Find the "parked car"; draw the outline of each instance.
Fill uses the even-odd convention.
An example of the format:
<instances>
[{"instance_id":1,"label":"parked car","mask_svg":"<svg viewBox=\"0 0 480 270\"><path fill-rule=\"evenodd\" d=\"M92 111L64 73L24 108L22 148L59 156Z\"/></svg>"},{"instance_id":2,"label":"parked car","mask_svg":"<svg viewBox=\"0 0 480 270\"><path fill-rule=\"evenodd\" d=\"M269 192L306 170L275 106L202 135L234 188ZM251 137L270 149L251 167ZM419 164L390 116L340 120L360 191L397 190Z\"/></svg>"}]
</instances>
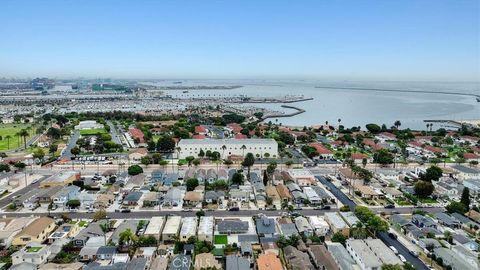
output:
<instances>
[{"instance_id":1,"label":"parked car","mask_svg":"<svg viewBox=\"0 0 480 270\"><path fill-rule=\"evenodd\" d=\"M407 261L404 256L400 254L399 256L398 254L398 256L402 262L405 262L403 263L407 262Z\"/></svg>"},{"instance_id":2,"label":"parked car","mask_svg":"<svg viewBox=\"0 0 480 270\"><path fill-rule=\"evenodd\" d=\"M121 212L124 213L130 213L131 211L131 209L121 209Z\"/></svg>"},{"instance_id":3,"label":"parked car","mask_svg":"<svg viewBox=\"0 0 480 270\"><path fill-rule=\"evenodd\" d=\"M396 254L398 254L398 250L393 246L388 247Z\"/></svg>"},{"instance_id":4,"label":"parked car","mask_svg":"<svg viewBox=\"0 0 480 270\"><path fill-rule=\"evenodd\" d=\"M391 205L387 205L383 207L387 209L391 209L395 208L395 205L389 204Z\"/></svg>"}]
</instances>

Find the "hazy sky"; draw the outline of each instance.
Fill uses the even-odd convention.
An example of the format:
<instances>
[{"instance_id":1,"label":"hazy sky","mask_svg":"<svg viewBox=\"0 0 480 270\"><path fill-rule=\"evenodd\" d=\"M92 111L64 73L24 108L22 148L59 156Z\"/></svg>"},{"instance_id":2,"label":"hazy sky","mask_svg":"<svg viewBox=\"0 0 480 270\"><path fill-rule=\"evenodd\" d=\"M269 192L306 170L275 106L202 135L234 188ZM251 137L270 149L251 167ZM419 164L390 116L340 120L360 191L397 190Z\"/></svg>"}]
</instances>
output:
<instances>
[{"instance_id":1,"label":"hazy sky","mask_svg":"<svg viewBox=\"0 0 480 270\"><path fill-rule=\"evenodd\" d=\"M320 1L241 0L217 1L198 0L192 1L43 1L1 0L0 5L0 76L99 77L156 78L291 78L403 80L480 80L480 9L478 0L406 0L396 1L382 0Z\"/></svg>"}]
</instances>

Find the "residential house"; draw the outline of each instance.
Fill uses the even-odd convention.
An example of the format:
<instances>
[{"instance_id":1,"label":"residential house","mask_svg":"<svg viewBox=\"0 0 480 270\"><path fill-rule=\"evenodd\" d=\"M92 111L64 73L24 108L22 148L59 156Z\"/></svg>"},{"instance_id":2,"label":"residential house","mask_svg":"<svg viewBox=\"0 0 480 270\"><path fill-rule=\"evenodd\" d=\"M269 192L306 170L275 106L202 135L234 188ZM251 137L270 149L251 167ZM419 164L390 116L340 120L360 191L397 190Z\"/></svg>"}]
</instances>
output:
<instances>
[{"instance_id":1,"label":"residential house","mask_svg":"<svg viewBox=\"0 0 480 270\"><path fill-rule=\"evenodd\" d=\"M182 241L187 241L190 237L194 237L196 236L197 224L197 217L184 217L182 221L182 224L180 232L179 239Z\"/></svg>"},{"instance_id":2,"label":"residential house","mask_svg":"<svg viewBox=\"0 0 480 270\"><path fill-rule=\"evenodd\" d=\"M216 230L221 234L235 234L244 233L248 232L249 226L248 222L240 220L241 219L225 219L218 221L216 225Z\"/></svg>"},{"instance_id":3,"label":"residential house","mask_svg":"<svg viewBox=\"0 0 480 270\"><path fill-rule=\"evenodd\" d=\"M239 202L245 202L249 201L249 192L243 191L239 189L232 189L229 191L229 195L230 201Z\"/></svg>"},{"instance_id":4,"label":"residential house","mask_svg":"<svg viewBox=\"0 0 480 270\"><path fill-rule=\"evenodd\" d=\"M123 205L129 207L134 207L140 204L139 203L139 202L143 194L142 192L129 192L124 198L122 202Z\"/></svg>"},{"instance_id":5,"label":"residential house","mask_svg":"<svg viewBox=\"0 0 480 270\"><path fill-rule=\"evenodd\" d=\"M358 239L348 239L346 242L346 249L362 270L372 270L381 269L383 264L381 260L377 256L367 245L363 240Z\"/></svg>"},{"instance_id":6,"label":"residential house","mask_svg":"<svg viewBox=\"0 0 480 270\"><path fill-rule=\"evenodd\" d=\"M290 192L286 185L280 184L276 186L276 188L282 202L286 202L287 203L291 201L292 201L292 196L290 193Z\"/></svg>"},{"instance_id":7,"label":"residential house","mask_svg":"<svg viewBox=\"0 0 480 270\"><path fill-rule=\"evenodd\" d=\"M436 230L437 226L436 223L429 217L416 214L415 213L412 217L412 223L416 225L417 227L422 228L426 227L429 228L435 228Z\"/></svg>"},{"instance_id":8,"label":"residential house","mask_svg":"<svg viewBox=\"0 0 480 270\"><path fill-rule=\"evenodd\" d=\"M330 227L323 216L310 216L308 217L309 223L310 223L315 234L319 236L324 236L330 231Z\"/></svg>"},{"instance_id":9,"label":"residential house","mask_svg":"<svg viewBox=\"0 0 480 270\"><path fill-rule=\"evenodd\" d=\"M176 187L170 188L164 196L164 206L179 206L183 205L183 198L185 194L185 191L180 189Z\"/></svg>"},{"instance_id":10,"label":"residential house","mask_svg":"<svg viewBox=\"0 0 480 270\"><path fill-rule=\"evenodd\" d=\"M14 246L23 246L27 245L30 241L40 242L44 242L48 237L55 229L55 223L52 218L44 217L40 217L32 222L28 225L13 239L12 244Z\"/></svg>"},{"instance_id":11,"label":"residential house","mask_svg":"<svg viewBox=\"0 0 480 270\"><path fill-rule=\"evenodd\" d=\"M451 267L452 270L473 270L477 268L474 268L470 265L465 260L458 256L458 254L447 248L439 247L440 248L435 248L433 253L434 253L437 258L442 258L443 265L447 266L447 265Z\"/></svg>"},{"instance_id":12,"label":"residential house","mask_svg":"<svg viewBox=\"0 0 480 270\"><path fill-rule=\"evenodd\" d=\"M327 246L321 245L311 245L310 248L310 254L313 260L314 264L318 269L326 270L330 270L340 269L335 260L330 253L326 247Z\"/></svg>"},{"instance_id":13,"label":"residential house","mask_svg":"<svg viewBox=\"0 0 480 270\"><path fill-rule=\"evenodd\" d=\"M70 239L77 235L80 231L80 227L79 227L78 223L70 224L72 223L65 223L61 225L48 237L48 243L51 244L57 240L58 239Z\"/></svg>"},{"instance_id":14,"label":"residential house","mask_svg":"<svg viewBox=\"0 0 480 270\"><path fill-rule=\"evenodd\" d=\"M308 254L298 250L298 249L292 246L288 246L284 248L284 255L286 260L288 264L291 268L294 267L297 269L308 270L314 270L316 269L314 265L311 262Z\"/></svg>"},{"instance_id":15,"label":"residential house","mask_svg":"<svg viewBox=\"0 0 480 270\"><path fill-rule=\"evenodd\" d=\"M313 235L314 233L314 231L310 224L306 218L302 216L301 216L294 218L294 221L298 231L301 233L302 233L308 237Z\"/></svg>"},{"instance_id":16,"label":"residential house","mask_svg":"<svg viewBox=\"0 0 480 270\"><path fill-rule=\"evenodd\" d=\"M199 241L206 241L212 243L213 243L214 220L214 216L201 216L200 219L198 228L197 237Z\"/></svg>"},{"instance_id":17,"label":"residential house","mask_svg":"<svg viewBox=\"0 0 480 270\"><path fill-rule=\"evenodd\" d=\"M38 266L46 262L50 254L50 248L46 245L39 244L38 242L32 242L27 245L18 251L12 254L11 257L12 261L12 265L16 265L24 262L32 264Z\"/></svg>"},{"instance_id":18,"label":"residential house","mask_svg":"<svg viewBox=\"0 0 480 270\"><path fill-rule=\"evenodd\" d=\"M272 218L268 218L264 216L256 219L256 224L257 234L261 237L272 237L277 234L275 220Z\"/></svg>"},{"instance_id":19,"label":"residential house","mask_svg":"<svg viewBox=\"0 0 480 270\"><path fill-rule=\"evenodd\" d=\"M265 192L268 199L271 200L271 205L275 207L275 209L281 209L282 200L281 199L276 187L272 186L268 186L266 187L265 188Z\"/></svg>"},{"instance_id":20,"label":"residential house","mask_svg":"<svg viewBox=\"0 0 480 270\"><path fill-rule=\"evenodd\" d=\"M163 228L163 226L165 222L165 220L163 216L155 216L151 218L145 230L143 235L146 237L153 236L157 241L160 240L160 234Z\"/></svg>"},{"instance_id":21,"label":"residential house","mask_svg":"<svg viewBox=\"0 0 480 270\"><path fill-rule=\"evenodd\" d=\"M29 217L21 217L23 218L8 219L8 218L4 219L0 219L0 246L6 248L10 247L11 244L16 235L24 229L30 223L35 220Z\"/></svg>"},{"instance_id":22,"label":"residential house","mask_svg":"<svg viewBox=\"0 0 480 270\"><path fill-rule=\"evenodd\" d=\"M334 233L341 232L344 236L348 237L350 233L350 229L348 225L340 215L339 213L335 212L328 212L324 214L325 218L325 221L329 224L332 231Z\"/></svg>"},{"instance_id":23,"label":"residential house","mask_svg":"<svg viewBox=\"0 0 480 270\"><path fill-rule=\"evenodd\" d=\"M64 187L54 195L53 196L53 203L59 207L61 207L65 206L68 201L73 199L76 198L80 191L80 187L73 185L65 187Z\"/></svg>"},{"instance_id":24,"label":"residential house","mask_svg":"<svg viewBox=\"0 0 480 270\"><path fill-rule=\"evenodd\" d=\"M461 223L455 218L445 213L437 213L434 215L435 217L441 225L449 227L453 229L459 228L461 227Z\"/></svg>"},{"instance_id":25,"label":"residential house","mask_svg":"<svg viewBox=\"0 0 480 270\"><path fill-rule=\"evenodd\" d=\"M177 236L181 227L182 219L182 217L178 216L169 216L165 224L164 228L162 232L162 241L166 242L171 241Z\"/></svg>"},{"instance_id":26,"label":"residential house","mask_svg":"<svg viewBox=\"0 0 480 270\"><path fill-rule=\"evenodd\" d=\"M94 203L94 207L98 209L105 209L109 207L114 201L115 200L115 196L112 194L100 194L96 199L96 200Z\"/></svg>"},{"instance_id":27,"label":"residential house","mask_svg":"<svg viewBox=\"0 0 480 270\"><path fill-rule=\"evenodd\" d=\"M279 230L281 234L282 235L287 238L289 238L293 235L299 235L299 233L294 223L285 223L283 224L279 224Z\"/></svg>"},{"instance_id":28,"label":"residential house","mask_svg":"<svg viewBox=\"0 0 480 270\"><path fill-rule=\"evenodd\" d=\"M195 207L202 203L203 201L203 192L192 191L188 191L187 193L186 191L184 198L183 198L185 207L186 206Z\"/></svg>"},{"instance_id":29,"label":"residential house","mask_svg":"<svg viewBox=\"0 0 480 270\"><path fill-rule=\"evenodd\" d=\"M112 260L114 255L117 253L117 247L115 246L103 246L99 247L96 253L96 256L97 260Z\"/></svg>"},{"instance_id":30,"label":"residential house","mask_svg":"<svg viewBox=\"0 0 480 270\"><path fill-rule=\"evenodd\" d=\"M210 203L216 203L221 204L225 199L225 192L223 191L216 191L210 190L212 191L206 191L204 197L205 202Z\"/></svg>"},{"instance_id":31,"label":"residential house","mask_svg":"<svg viewBox=\"0 0 480 270\"><path fill-rule=\"evenodd\" d=\"M243 257L240 257L236 255L227 255L226 258L226 270L241 270L250 269L250 265L251 265L249 260Z\"/></svg>"},{"instance_id":32,"label":"residential house","mask_svg":"<svg viewBox=\"0 0 480 270\"><path fill-rule=\"evenodd\" d=\"M85 228L80 231L74 238L72 242L73 242L74 247L81 247L85 246L88 240L93 237L100 237L106 241L110 240L108 238L104 239L104 235L103 231L101 227L102 224L108 224L107 221L97 221L91 223Z\"/></svg>"},{"instance_id":33,"label":"residential house","mask_svg":"<svg viewBox=\"0 0 480 270\"><path fill-rule=\"evenodd\" d=\"M359 269L358 265L356 263L345 248L341 243L326 241L325 244L328 250L331 254L336 263L336 264L340 270L354 270Z\"/></svg>"},{"instance_id":34,"label":"residential house","mask_svg":"<svg viewBox=\"0 0 480 270\"><path fill-rule=\"evenodd\" d=\"M136 233L139 222L138 220L134 220L126 219L128 220L124 220L113 232L110 239L113 243L118 244L119 244L120 238L120 234L125 231L128 230L135 234Z\"/></svg>"}]
</instances>

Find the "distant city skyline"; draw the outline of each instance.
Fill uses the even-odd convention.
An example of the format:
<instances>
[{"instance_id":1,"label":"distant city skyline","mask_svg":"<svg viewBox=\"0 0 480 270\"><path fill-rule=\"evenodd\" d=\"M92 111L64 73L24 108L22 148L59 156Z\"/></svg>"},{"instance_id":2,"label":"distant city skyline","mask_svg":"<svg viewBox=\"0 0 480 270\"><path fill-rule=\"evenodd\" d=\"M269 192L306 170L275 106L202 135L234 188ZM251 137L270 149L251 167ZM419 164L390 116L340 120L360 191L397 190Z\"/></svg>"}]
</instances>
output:
<instances>
[{"instance_id":1,"label":"distant city skyline","mask_svg":"<svg viewBox=\"0 0 480 270\"><path fill-rule=\"evenodd\" d=\"M0 3L0 67L0 77L105 78L148 79L284 79L414 81L480 81L480 4L477 0L454 1L412 1L246 1L11 1L7 0Z\"/></svg>"}]
</instances>

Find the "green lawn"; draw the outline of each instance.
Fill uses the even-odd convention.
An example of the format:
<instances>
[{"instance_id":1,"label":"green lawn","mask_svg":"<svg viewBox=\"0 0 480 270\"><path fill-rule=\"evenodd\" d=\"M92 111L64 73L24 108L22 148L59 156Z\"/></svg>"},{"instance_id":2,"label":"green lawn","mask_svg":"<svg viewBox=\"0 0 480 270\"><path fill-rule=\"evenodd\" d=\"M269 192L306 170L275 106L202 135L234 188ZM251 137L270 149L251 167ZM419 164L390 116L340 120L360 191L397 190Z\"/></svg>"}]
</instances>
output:
<instances>
[{"instance_id":1,"label":"green lawn","mask_svg":"<svg viewBox=\"0 0 480 270\"><path fill-rule=\"evenodd\" d=\"M154 142L157 142L158 140L161 136L162 135L152 135L152 138Z\"/></svg>"},{"instance_id":2,"label":"green lawn","mask_svg":"<svg viewBox=\"0 0 480 270\"><path fill-rule=\"evenodd\" d=\"M0 124L0 135L2 138L0 141L0 151L4 151L14 149L23 144L23 138L15 136L15 134L19 132L21 129L25 129L30 126L27 124ZM34 133L33 128L32 130L28 130L28 131L30 135L31 136L27 137L27 141L32 137ZM9 135L11 137L8 141L6 137Z\"/></svg>"},{"instance_id":3,"label":"green lawn","mask_svg":"<svg viewBox=\"0 0 480 270\"><path fill-rule=\"evenodd\" d=\"M221 244L225 245L228 244L228 239L227 235L215 235L214 243L217 244Z\"/></svg>"},{"instance_id":4,"label":"green lawn","mask_svg":"<svg viewBox=\"0 0 480 270\"><path fill-rule=\"evenodd\" d=\"M27 251L27 252L31 253L30 252L32 253L37 252L43 248L41 247L29 247Z\"/></svg>"},{"instance_id":5,"label":"green lawn","mask_svg":"<svg viewBox=\"0 0 480 270\"><path fill-rule=\"evenodd\" d=\"M437 203L439 202L435 199L431 198L421 198L420 197L419 202L424 203L430 204Z\"/></svg>"},{"instance_id":6,"label":"green lawn","mask_svg":"<svg viewBox=\"0 0 480 270\"><path fill-rule=\"evenodd\" d=\"M97 133L104 134L108 132L103 128L98 128L100 129L94 129L80 130L80 134L85 136L86 135L94 135L99 134Z\"/></svg>"}]
</instances>

